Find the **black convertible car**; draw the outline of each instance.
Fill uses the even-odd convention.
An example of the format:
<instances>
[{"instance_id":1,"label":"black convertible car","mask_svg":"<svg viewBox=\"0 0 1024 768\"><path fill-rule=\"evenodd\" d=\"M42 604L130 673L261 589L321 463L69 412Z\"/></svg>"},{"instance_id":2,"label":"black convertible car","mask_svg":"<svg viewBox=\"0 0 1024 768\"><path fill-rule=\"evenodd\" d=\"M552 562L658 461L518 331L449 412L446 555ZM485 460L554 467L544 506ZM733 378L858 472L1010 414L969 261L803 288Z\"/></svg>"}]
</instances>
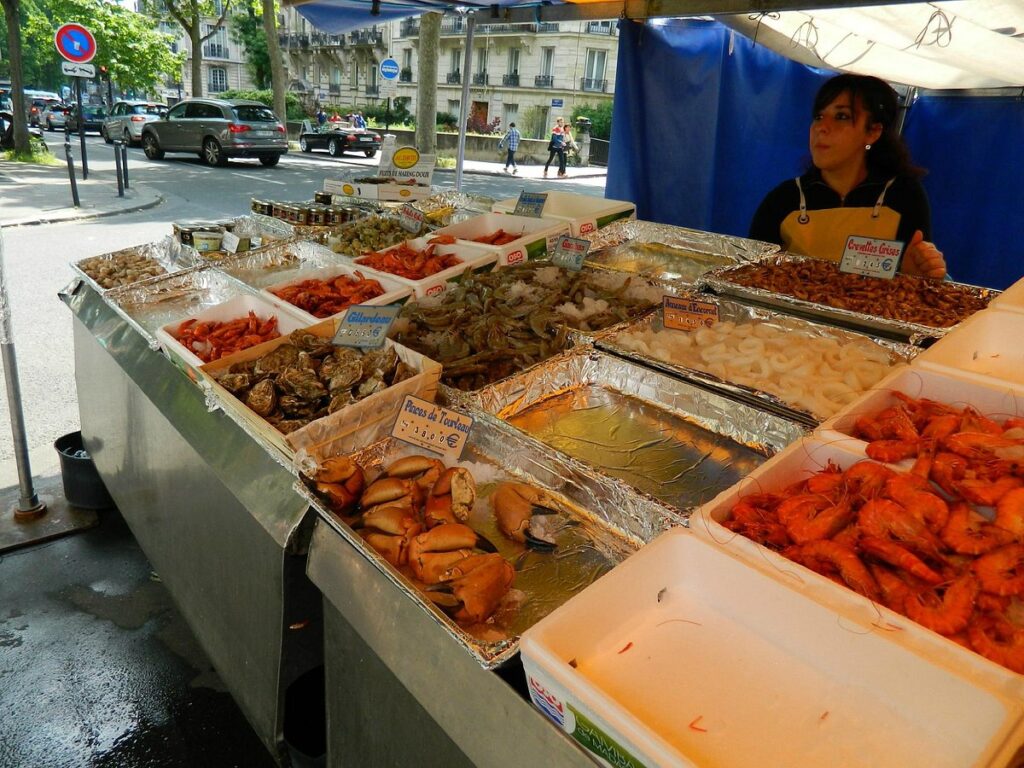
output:
<instances>
[{"instance_id":1,"label":"black convertible car","mask_svg":"<svg viewBox=\"0 0 1024 768\"><path fill-rule=\"evenodd\" d=\"M332 157L339 157L346 151L363 152L367 158L373 158L383 142L380 135L370 130L353 128L348 122L328 123L318 128L305 123L300 134L299 145L302 152L310 152L316 149L326 149Z\"/></svg>"}]
</instances>

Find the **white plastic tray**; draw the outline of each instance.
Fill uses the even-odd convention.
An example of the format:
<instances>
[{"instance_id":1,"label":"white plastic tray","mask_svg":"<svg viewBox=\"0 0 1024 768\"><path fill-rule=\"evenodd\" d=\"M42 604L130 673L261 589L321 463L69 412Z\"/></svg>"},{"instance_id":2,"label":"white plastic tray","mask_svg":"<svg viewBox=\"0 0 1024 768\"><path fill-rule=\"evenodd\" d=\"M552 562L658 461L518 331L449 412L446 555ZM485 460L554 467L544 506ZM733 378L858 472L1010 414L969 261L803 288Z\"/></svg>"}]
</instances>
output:
<instances>
[{"instance_id":1,"label":"white plastic tray","mask_svg":"<svg viewBox=\"0 0 1024 768\"><path fill-rule=\"evenodd\" d=\"M269 301L260 296L244 293L195 315L186 317L157 329L156 335L167 353L177 357L189 367L196 369L205 364L202 360L178 341L177 330L182 323L193 317L199 322L226 322L248 316L249 311L254 311L261 321L272 315L276 315L278 319L278 331L282 336L311 324L298 309L279 301Z\"/></svg>"},{"instance_id":2,"label":"white plastic tray","mask_svg":"<svg viewBox=\"0 0 1024 768\"><path fill-rule=\"evenodd\" d=\"M1012 311L1024 313L1024 278L1022 278L1008 288L1001 294L995 298L990 303L988 307L1006 311Z\"/></svg>"},{"instance_id":3,"label":"white plastic tray","mask_svg":"<svg viewBox=\"0 0 1024 768\"><path fill-rule=\"evenodd\" d=\"M913 361L912 365L950 372L979 381L1000 382L1024 386L1024 313L989 308L977 313L923 352Z\"/></svg>"},{"instance_id":4,"label":"white plastic tray","mask_svg":"<svg viewBox=\"0 0 1024 768\"><path fill-rule=\"evenodd\" d=\"M543 217L563 220L569 222L572 236L577 237L584 237L620 219L636 219L635 203L557 191L549 191L543 212ZM491 208L495 213L513 214L519 198L512 198L496 202Z\"/></svg>"},{"instance_id":5,"label":"white plastic tray","mask_svg":"<svg viewBox=\"0 0 1024 768\"><path fill-rule=\"evenodd\" d=\"M362 303L369 305L382 305L403 302L413 294L410 287L398 281L394 276L380 273L360 267L345 264L334 266L293 272L287 280L269 286L259 292L267 299L285 307L294 314L305 319L308 325L318 323L327 318L319 318L287 302L271 292L311 279L325 280L344 275L352 276L358 270L365 278L377 280L386 293Z\"/></svg>"},{"instance_id":6,"label":"white plastic tray","mask_svg":"<svg viewBox=\"0 0 1024 768\"><path fill-rule=\"evenodd\" d=\"M379 278L387 278L411 289L415 297L436 296L445 292L449 284L468 271L484 270L493 268L497 261L497 255L495 251L481 244L469 243L458 243L454 244L438 244L434 252L441 255L451 254L461 261L461 263L418 281L405 278L358 264L358 259L351 259L352 267ZM409 246L417 250L425 249L434 235L406 241ZM399 248L401 243L381 250L385 252Z\"/></svg>"},{"instance_id":7,"label":"white plastic tray","mask_svg":"<svg viewBox=\"0 0 1024 768\"><path fill-rule=\"evenodd\" d=\"M480 215L438 230L435 235L451 235L468 244L493 250L497 253L499 267L519 264L528 260L542 258L554 249L558 237L570 232L569 222L561 219L537 218L491 213ZM501 228L510 233L523 234L519 238L503 245L490 245L474 242L474 238L493 234Z\"/></svg>"},{"instance_id":8,"label":"white plastic tray","mask_svg":"<svg viewBox=\"0 0 1024 768\"><path fill-rule=\"evenodd\" d=\"M864 624L800 594L798 585L761 573L686 530L674 529L655 541L523 634L521 651L531 696L538 708L611 765L804 767L809 766L890 766L931 768L1004 765L1021 736L1022 702L984 687L971 677L972 669L952 670L926 659Z\"/></svg>"}]
</instances>

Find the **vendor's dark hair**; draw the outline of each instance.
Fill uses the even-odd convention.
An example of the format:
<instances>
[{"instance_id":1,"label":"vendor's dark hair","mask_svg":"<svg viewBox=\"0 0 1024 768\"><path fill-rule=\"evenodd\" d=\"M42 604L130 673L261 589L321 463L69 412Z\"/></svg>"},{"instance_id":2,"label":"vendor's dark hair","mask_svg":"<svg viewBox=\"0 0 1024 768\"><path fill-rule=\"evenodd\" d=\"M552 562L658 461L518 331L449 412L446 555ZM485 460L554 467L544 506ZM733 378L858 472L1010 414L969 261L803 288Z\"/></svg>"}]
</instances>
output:
<instances>
[{"instance_id":1,"label":"vendor's dark hair","mask_svg":"<svg viewBox=\"0 0 1024 768\"><path fill-rule=\"evenodd\" d=\"M860 108L868 113L868 125L881 124L882 132L865 157L869 172L890 177L899 174L919 177L925 172L912 164L908 148L895 128L899 114L899 99L894 89L884 81L876 77L851 74L841 74L830 79L821 86L814 99L812 117L820 113L833 101L844 92L849 94L855 119Z\"/></svg>"}]
</instances>

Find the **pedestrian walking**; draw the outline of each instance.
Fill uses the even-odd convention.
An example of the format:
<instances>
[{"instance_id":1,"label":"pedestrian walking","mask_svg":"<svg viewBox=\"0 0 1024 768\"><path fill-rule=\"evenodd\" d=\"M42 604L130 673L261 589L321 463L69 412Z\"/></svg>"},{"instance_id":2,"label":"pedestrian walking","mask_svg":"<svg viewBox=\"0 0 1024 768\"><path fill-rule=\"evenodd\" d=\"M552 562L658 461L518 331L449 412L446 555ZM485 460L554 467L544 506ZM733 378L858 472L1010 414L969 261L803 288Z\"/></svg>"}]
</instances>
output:
<instances>
[{"instance_id":1,"label":"pedestrian walking","mask_svg":"<svg viewBox=\"0 0 1024 768\"><path fill-rule=\"evenodd\" d=\"M318 126L322 127L327 121L327 115L322 106L317 109L316 118Z\"/></svg>"},{"instance_id":2,"label":"pedestrian walking","mask_svg":"<svg viewBox=\"0 0 1024 768\"><path fill-rule=\"evenodd\" d=\"M552 129L548 147L549 152L549 156L544 166L543 176L547 177L550 164L557 156L558 162L558 178L565 177L565 138L564 134L565 128L563 118L559 117L556 121L556 125Z\"/></svg>"},{"instance_id":3,"label":"pedestrian walking","mask_svg":"<svg viewBox=\"0 0 1024 768\"><path fill-rule=\"evenodd\" d=\"M509 124L509 129L499 142L497 147L500 149L507 146L507 153L505 163L504 171L508 173L511 164L513 174L518 174L518 169L515 157L521 138L521 133L517 130L515 121Z\"/></svg>"},{"instance_id":4,"label":"pedestrian walking","mask_svg":"<svg viewBox=\"0 0 1024 768\"><path fill-rule=\"evenodd\" d=\"M358 129L366 129L367 125L366 121L361 110L355 115L354 122L354 127Z\"/></svg>"}]
</instances>

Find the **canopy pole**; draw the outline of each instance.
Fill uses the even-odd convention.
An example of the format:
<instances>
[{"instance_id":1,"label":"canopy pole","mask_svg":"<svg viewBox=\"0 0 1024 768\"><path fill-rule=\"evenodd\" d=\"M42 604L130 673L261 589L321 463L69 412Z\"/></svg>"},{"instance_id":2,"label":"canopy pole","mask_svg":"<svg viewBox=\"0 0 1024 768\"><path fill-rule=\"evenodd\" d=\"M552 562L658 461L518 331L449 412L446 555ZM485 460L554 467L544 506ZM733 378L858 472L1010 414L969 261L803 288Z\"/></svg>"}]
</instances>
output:
<instances>
[{"instance_id":1,"label":"canopy pole","mask_svg":"<svg viewBox=\"0 0 1024 768\"><path fill-rule=\"evenodd\" d=\"M472 52L475 24L475 14L466 15L467 27L465 40L464 67L460 108L460 116L459 133L454 184L456 191L461 191L468 118L469 114L470 82L472 74Z\"/></svg>"}]
</instances>

